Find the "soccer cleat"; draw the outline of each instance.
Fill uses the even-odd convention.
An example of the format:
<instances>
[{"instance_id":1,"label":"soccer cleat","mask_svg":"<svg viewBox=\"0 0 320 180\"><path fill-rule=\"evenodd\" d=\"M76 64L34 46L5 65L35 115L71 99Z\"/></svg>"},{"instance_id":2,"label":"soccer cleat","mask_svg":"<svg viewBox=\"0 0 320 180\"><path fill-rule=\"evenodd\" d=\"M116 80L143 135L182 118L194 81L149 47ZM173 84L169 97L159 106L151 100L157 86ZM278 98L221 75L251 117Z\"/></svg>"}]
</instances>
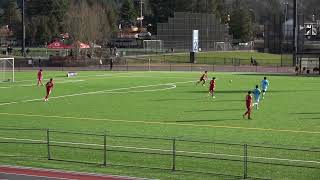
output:
<instances>
[{"instance_id":1,"label":"soccer cleat","mask_svg":"<svg viewBox=\"0 0 320 180\"><path fill-rule=\"evenodd\" d=\"M212 98L217 98L214 96L212 96Z\"/></svg>"}]
</instances>

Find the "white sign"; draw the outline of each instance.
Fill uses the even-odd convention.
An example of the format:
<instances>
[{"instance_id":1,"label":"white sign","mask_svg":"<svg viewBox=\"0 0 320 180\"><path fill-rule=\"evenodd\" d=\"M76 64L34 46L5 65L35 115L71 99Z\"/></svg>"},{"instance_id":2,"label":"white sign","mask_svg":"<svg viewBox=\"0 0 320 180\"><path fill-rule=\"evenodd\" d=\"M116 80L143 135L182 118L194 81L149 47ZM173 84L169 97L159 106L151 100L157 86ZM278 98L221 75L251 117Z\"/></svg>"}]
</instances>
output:
<instances>
[{"instance_id":1,"label":"white sign","mask_svg":"<svg viewBox=\"0 0 320 180\"><path fill-rule=\"evenodd\" d=\"M193 39L192 43L193 41L192 48L192 52L198 52L199 46L199 31L197 30L193 30Z\"/></svg>"}]
</instances>

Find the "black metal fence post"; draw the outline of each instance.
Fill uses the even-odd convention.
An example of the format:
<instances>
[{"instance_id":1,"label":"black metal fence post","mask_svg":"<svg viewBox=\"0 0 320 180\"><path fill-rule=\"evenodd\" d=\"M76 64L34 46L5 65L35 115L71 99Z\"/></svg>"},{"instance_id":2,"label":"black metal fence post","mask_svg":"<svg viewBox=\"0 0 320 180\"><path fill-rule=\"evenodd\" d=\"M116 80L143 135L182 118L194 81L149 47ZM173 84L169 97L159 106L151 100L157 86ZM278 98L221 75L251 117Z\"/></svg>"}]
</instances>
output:
<instances>
[{"instance_id":1,"label":"black metal fence post","mask_svg":"<svg viewBox=\"0 0 320 180\"><path fill-rule=\"evenodd\" d=\"M172 139L172 171L175 171L176 169L176 139L174 139L176 138Z\"/></svg>"},{"instance_id":2,"label":"black metal fence post","mask_svg":"<svg viewBox=\"0 0 320 180\"><path fill-rule=\"evenodd\" d=\"M106 139L106 131L103 136L104 140L104 148L103 157L104 155L103 165L106 166L107 164L107 153L106 155L107 150Z\"/></svg>"},{"instance_id":3,"label":"black metal fence post","mask_svg":"<svg viewBox=\"0 0 320 180\"><path fill-rule=\"evenodd\" d=\"M49 129L46 129L47 139L47 154L48 160L51 160L51 156L50 141L50 133Z\"/></svg>"},{"instance_id":4,"label":"black metal fence post","mask_svg":"<svg viewBox=\"0 0 320 180\"><path fill-rule=\"evenodd\" d=\"M247 165L248 162L246 161L248 160L247 155L247 144L244 144L244 149L243 150L244 154L243 159L244 157L243 161L244 163L243 172L244 170L243 175L243 179L247 179L248 176L247 175L248 172Z\"/></svg>"},{"instance_id":5,"label":"black metal fence post","mask_svg":"<svg viewBox=\"0 0 320 180\"><path fill-rule=\"evenodd\" d=\"M318 72L320 76L320 58L319 56L318 67Z\"/></svg>"}]
</instances>

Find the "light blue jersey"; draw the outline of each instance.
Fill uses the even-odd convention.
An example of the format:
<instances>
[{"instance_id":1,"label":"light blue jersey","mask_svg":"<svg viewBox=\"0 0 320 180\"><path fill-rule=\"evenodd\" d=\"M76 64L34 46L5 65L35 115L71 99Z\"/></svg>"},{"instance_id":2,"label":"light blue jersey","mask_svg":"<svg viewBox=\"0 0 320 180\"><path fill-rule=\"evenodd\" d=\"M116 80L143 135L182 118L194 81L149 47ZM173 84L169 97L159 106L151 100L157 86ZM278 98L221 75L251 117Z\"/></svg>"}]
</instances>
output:
<instances>
[{"instance_id":1,"label":"light blue jersey","mask_svg":"<svg viewBox=\"0 0 320 180\"><path fill-rule=\"evenodd\" d=\"M253 93L255 101L259 101L261 93L261 90L259 88L255 88L253 91Z\"/></svg>"},{"instance_id":2,"label":"light blue jersey","mask_svg":"<svg viewBox=\"0 0 320 180\"><path fill-rule=\"evenodd\" d=\"M267 90L269 85L269 81L267 80L262 80L261 84L262 88L262 90L266 91Z\"/></svg>"}]
</instances>

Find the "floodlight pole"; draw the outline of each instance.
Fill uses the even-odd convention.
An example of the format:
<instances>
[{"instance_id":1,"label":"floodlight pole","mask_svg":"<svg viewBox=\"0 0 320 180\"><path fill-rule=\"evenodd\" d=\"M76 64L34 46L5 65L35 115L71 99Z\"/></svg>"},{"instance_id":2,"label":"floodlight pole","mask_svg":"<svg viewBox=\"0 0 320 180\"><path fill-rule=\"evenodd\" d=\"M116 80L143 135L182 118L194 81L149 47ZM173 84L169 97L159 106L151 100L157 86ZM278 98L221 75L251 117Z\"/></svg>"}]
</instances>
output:
<instances>
[{"instance_id":1,"label":"floodlight pole","mask_svg":"<svg viewBox=\"0 0 320 180\"><path fill-rule=\"evenodd\" d=\"M140 26L142 29L143 25L143 0L140 0L140 19L141 17L140 22Z\"/></svg>"},{"instance_id":2,"label":"floodlight pole","mask_svg":"<svg viewBox=\"0 0 320 180\"><path fill-rule=\"evenodd\" d=\"M23 33L22 42L22 54L25 58L26 55L25 50L25 35L26 37L25 30L25 0L22 0L22 35Z\"/></svg>"},{"instance_id":3,"label":"floodlight pole","mask_svg":"<svg viewBox=\"0 0 320 180\"><path fill-rule=\"evenodd\" d=\"M298 20L297 15L298 17L298 11L297 13L298 9L297 0L293 0L294 5L293 18L293 22L294 20L293 25L293 65L295 66L297 63L298 44L298 30L299 32L298 27L299 29L298 24Z\"/></svg>"}]
</instances>

